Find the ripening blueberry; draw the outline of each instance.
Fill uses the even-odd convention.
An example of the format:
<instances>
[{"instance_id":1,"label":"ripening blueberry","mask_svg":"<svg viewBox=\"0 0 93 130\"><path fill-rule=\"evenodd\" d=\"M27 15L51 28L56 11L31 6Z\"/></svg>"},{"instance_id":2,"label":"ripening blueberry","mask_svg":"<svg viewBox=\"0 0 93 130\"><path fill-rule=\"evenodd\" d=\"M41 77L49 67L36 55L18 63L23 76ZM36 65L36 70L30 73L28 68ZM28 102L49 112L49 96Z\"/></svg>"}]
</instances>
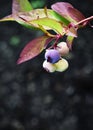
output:
<instances>
[{"instance_id":1,"label":"ripening blueberry","mask_svg":"<svg viewBox=\"0 0 93 130\"><path fill-rule=\"evenodd\" d=\"M59 61L60 59L60 54L57 50L53 49L49 49L51 50L46 50L45 55L45 59L49 62L54 64L55 63Z\"/></svg>"},{"instance_id":2,"label":"ripening blueberry","mask_svg":"<svg viewBox=\"0 0 93 130\"><path fill-rule=\"evenodd\" d=\"M59 52L61 55L61 56L65 55L69 53L69 47L68 47L66 42L60 42L57 46L56 48Z\"/></svg>"},{"instance_id":3,"label":"ripening blueberry","mask_svg":"<svg viewBox=\"0 0 93 130\"><path fill-rule=\"evenodd\" d=\"M61 72L65 71L68 67L69 65L67 60L63 58L56 63L53 65L56 67L56 71Z\"/></svg>"},{"instance_id":4,"label":"ripening blueberry","mask_svg":"<svg viewBox=\"0 0 93 130\"><path fill-rule=\"evenodd\" d=\"M51 72L55 72L56 68L57 67L53 66L55 65L49 62L48 63L46 59L43 63L43 68L47 71L53 73Z\"/></svg>"}]
</instances>

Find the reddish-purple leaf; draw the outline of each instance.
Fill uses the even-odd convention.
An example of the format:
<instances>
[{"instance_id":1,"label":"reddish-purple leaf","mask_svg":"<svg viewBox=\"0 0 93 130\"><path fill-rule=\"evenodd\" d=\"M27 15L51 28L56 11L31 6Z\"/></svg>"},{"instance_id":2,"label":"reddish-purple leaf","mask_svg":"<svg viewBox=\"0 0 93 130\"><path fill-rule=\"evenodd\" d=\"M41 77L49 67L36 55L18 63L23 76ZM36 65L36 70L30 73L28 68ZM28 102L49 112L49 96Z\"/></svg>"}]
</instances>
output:
<instances>
[{"instance_id":1,"label":"reddish-purple leaf","mask_svg":"<svg viewBox=\"0 0 93 130\"><path fill-rule=\"evenodd\" d=\"M69 6L68 10L70 17L76 21L77 22L81 21L81 20L85 19L85 16L78 10L74 8L70 8Z\"/></svg>"},{"instance_id":2,"label":"reddish-purple leaf","mask_svg":"<svg viewBox=\"0 0 93 130\"><path fill-rule=\"evenodd\" d=\"M79 20L85 19L84 15L79 11L73 7L70 3L64 2L58 2L54 4L50 7L54 10L54 11L58 13L67 19L71 22L75 22L74 23L81 21Z\"/></svg>"},{"instance_id":3,"label":"reddish-purple leaf","mask_svg":"<svg viewBox=\"0 0 93 130\"><path fill-rule=\"evenodd\" d=\"M20 12L20 5L19 5L17 0L13 0L12 5L12 14L18 14L16 13Z\"/></svg>"},{"instance_id":4,"label":"reddish-purple leaf","mask_svg":"<svg viewBox=\"0 0 93 130\"><path fill-rule=\"evenodd\" d=\"M20 55L20 57L17 62L17 64L19 64L29 60L33 58L43 51L43 49L45 49L48 44L52 39L51 37L46 36L43 36L39 37L29 42L22 51Z\"/></svg>"}]
</instances>

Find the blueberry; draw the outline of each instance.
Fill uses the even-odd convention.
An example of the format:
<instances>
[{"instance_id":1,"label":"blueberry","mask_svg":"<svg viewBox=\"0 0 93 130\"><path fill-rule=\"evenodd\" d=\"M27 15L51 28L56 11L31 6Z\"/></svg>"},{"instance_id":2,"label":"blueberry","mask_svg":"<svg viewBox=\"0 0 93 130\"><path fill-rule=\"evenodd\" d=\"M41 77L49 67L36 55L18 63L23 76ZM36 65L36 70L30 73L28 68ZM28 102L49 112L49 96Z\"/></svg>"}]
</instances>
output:
<instances>
[{"instance_id":1,"label":"blueberry","mask_svg":"<svg viewBox=\"0 0 93 130\"><path fill-rule=\"evenodd\" d=\"M49 49L51 50L46 50L45 57L45 59L49 62L54 64L55 63L59 61L60 59L60 55L58 51L54 49Z\"/></svg>"}]
</instances>

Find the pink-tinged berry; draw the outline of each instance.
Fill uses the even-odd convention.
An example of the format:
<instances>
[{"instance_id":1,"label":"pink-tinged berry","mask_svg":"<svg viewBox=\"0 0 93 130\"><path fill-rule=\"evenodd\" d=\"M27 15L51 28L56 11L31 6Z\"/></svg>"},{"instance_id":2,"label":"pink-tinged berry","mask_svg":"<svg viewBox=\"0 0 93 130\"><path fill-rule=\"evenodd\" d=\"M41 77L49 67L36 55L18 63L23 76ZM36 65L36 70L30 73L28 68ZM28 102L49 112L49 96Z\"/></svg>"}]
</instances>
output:
<instances>
[{"instance_id":1,"label":"pink-tinged berry","mask_svg":"<svg viewBox=\"0 0 93 130\"><path fill-rule=\"evenodd\" d=\"M56 67L56 71L61 72L65 71L68 67L69 66L68 61L63 58L56 63L53 65Z\"/></svg>"},{"instance_id":2,"label":"pink-tinged berry","mask_svg":"<svg viewBox=\"0 0 93 130\"><path fill-rule=\"evenodd\" d=\"M60 54L57 50L53 49L48 49L50 50L46 50L45 55L45 59L49 62L54 64L55 63L59 61L60 59Z\"/></svg>"},{"instance_id":3,"label":"pink-tinged berry","mask_svg":"<svg viewBox=\"0 0 93 130\"><path fill-rule=\"evenodd\" d=\"M48 63L46 59L43 63L43 68L47 71L53 73L51 72L55 72L56 68L57 67L53 66L55 65L49 62Z\"/></svg>"},{"instance_id":4,"label":"pink-tinged berry","mask_svg":"<svg viewBox=\"0 0 93 130\"><path fill-rule=\"evenodd\" d=\"M56 48L59 52L61 55L61 56L65 55L69 53L69 49L66 42L60 42L57 46Z\"/></svg>"}]
</instances>

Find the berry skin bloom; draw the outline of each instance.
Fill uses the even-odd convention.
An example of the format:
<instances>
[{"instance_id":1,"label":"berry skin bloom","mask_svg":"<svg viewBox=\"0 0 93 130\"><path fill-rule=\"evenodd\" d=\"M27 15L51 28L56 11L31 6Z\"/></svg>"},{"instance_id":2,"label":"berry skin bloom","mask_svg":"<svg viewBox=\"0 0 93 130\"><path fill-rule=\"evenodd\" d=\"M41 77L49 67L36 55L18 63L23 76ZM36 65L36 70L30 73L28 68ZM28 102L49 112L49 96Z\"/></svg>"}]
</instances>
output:
<instances>
[{"instance_id":1,"label":"berry skin bloom","mask_svg":"<svg viewBox=\"0 0 93 130\"><path fill-rule=\"evenodd\" d=\"M60 42L57 46L56 48L59 52L61 55L61 56L65 55L69 53L69 49L66 42Z\"/></svg>"},{"instance_id":2,"label":"berry skin bloom","mask_svg":"<svg viewBox=\"0 0 93 130\"><path fill-rule=\"evenodd\" d=\"M55 72L56 68L57 67L53 66L55 65L49 62L48 63L46 59L43 63L43 67L46 71L51 73L54 72Z\"/></svg>"},{"instance_id":3,"label":"berry skin bloom","mask_svg":"<svg viewBox=\"0 0 93 130\"><path fill-rule=\"evenodd\" d=\"M49 49L51 50L46 50L45 55L45 59L49 62L53 64L59 61L60 59L60 54L57 50L53 49Z\"/></svg>"}]
</instances>

